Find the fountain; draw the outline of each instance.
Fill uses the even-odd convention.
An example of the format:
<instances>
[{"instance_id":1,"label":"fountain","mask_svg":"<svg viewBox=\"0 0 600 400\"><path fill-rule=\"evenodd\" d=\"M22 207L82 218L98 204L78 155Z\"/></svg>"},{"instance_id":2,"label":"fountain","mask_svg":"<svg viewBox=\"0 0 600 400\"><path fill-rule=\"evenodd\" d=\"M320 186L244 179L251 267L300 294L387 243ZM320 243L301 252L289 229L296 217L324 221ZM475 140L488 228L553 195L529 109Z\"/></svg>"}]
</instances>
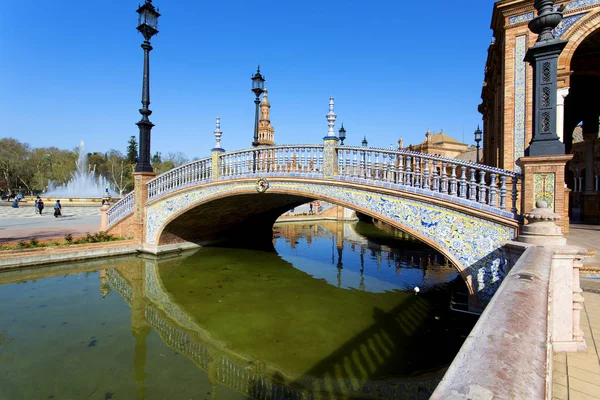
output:
<instances>
[{"instance_id":1,"label":"fountain","mask_svg":"<svg viewBox=\"0 0 600 400\"><path fill-rule=\"evenodd\" d=\"M43 197L77 199L101 199L107 188L109 193L113 198L119 196L110 187L110 185L103 176L96 177L95 170L88 167L88 160L83 141L80 141L78 152L78 157L76 165L76 170L72 175L71 179L65 185L57 186L50 181L47 192L42 195Z\"/></svg>"}]
</instances>

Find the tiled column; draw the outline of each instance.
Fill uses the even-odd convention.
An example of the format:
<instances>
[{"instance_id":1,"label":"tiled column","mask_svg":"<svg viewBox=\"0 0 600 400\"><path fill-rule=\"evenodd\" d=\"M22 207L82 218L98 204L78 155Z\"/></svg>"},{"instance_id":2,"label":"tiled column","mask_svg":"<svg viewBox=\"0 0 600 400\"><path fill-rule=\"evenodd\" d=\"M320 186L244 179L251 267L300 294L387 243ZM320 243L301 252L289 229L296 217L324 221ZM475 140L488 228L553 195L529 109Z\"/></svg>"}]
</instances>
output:
<instances>
[{"instance_id":1,"label":"tiled column","mask_svg":"<svg viewBox=\"0 0 600 400\"><path fill-rule=\"evenodd\" d=\"M572 154L564 155L538 156L522 157L517 160L517 164L521 167L523 175L521 191L521 205L520 210L523 212L534 209L537 201L543 200L548 204L548 208L562 217L556 224L562 228L568 227L569 219L568 214L565 210L565 199L564 180L566 163L574 156Z\"/></svg>"},{"instance_id":2,"label":"tiled column","mask_svg":"<svg viewBox=\"0 0 600 400\"><path fill-rule=\"evenodd\" d=\"M145 240L145 234L146 218L145 207L148 197L148 190L147 183L157 175L153 172L134 172L134 213L133 234L133 238L139 241L139 243L143 245Z\"/></svg>"},{"instance_id":3,"label":"tiled column","mask_svg":"<svg viewBox=\"0 0 600 400\"><path fill-rule=\"evenodd\" d=\"M338 143L338 137L329 138L331 137L324 137L324 164L323 173L325 178L332 178L338 175L338 156L336 147Z\"/></svg>"}]
</instances>

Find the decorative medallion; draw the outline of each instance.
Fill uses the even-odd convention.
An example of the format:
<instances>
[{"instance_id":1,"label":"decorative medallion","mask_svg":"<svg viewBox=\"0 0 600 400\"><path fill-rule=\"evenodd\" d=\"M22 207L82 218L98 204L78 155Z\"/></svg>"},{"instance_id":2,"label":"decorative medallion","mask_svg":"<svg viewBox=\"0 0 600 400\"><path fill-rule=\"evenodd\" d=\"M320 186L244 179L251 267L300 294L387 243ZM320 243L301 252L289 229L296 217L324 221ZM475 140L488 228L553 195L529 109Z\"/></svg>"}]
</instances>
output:
<instances>
[{"instance_id":1,"label":"decorative medallion","mask_svg":"<svg viewBox=\"0 0 600 400\"><path fill-rule=\"evenodd\" d=\"M266 178L259 178L256 182L256 191L259 193L264 193L269 187L269 183Z\"/></svg>"}]
</instances>

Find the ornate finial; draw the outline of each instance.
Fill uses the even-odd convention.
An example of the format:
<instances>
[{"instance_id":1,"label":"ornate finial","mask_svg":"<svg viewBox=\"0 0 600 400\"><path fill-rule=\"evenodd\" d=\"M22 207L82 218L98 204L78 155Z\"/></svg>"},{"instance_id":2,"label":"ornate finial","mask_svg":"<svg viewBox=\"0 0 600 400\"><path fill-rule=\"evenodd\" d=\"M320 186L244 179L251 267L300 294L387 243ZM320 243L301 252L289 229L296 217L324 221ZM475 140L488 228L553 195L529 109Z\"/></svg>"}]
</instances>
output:
<instances>
[{"instance_id":1,"label":"ornate finial","mask_svg":"<svg viewBox=\"0 0 600 400\"><path fill-rule=\"evenodd\" d=\"M517 240L521 242L540 245L563 245L567 243L561 232L561 228L554 223L562 217L550 210L546 201L541 200L536 202L535 208L523 216L528 219L528 224L522 227L519 236Z\"/></svg>"},{"instance_id":2,"label":"ornate finial","mask_svg":"<svg viewBox=\"0 0 600 400\"><path fill-rule=\"evenodd\" d=\"M565 6L561 6L558 10L554 11L554 0L535 0L534 6L538 12L537 17L530 21L528 26L531 31L539 35L537 41L538 42L546 41L555 39L553 33L553 29L557 27L562 19L562 12Z\"/></svg>"},{"instance_id":3,"label":"ornate finial","mask_svg":"<svg viewBox=\"0 0 600 400\"><path fill-rule=\"evenodd\" d=\"M334 111L334 97L330 95L329 107L329 111L326 117L328 121L328 125L329 127L327 136L330 137L335 137L334 127L337 116Z\"/></svg>"},{"instance_id":4,"label":"ornate finial","mask_svg":"<svg viewBox=\"0 0 600 400\"><path fill-rule=\"evenodd\" d=\"M402 150L403 148L403 139L401 136L398 141L398 150Z\"/></svg>"},{"instance_id":5,"label":"ornate finial","mask_svg":"<svg viewBox=\"0 0 600 400\"><path fill-rule=\"evenodd\" d=\"M216 143L215 148L217 149L221 149L221 140L222 132L220 128L220 117L216 117L216 128L214 131L214 135L216 139Z\"/></svg>"}]
</instances>

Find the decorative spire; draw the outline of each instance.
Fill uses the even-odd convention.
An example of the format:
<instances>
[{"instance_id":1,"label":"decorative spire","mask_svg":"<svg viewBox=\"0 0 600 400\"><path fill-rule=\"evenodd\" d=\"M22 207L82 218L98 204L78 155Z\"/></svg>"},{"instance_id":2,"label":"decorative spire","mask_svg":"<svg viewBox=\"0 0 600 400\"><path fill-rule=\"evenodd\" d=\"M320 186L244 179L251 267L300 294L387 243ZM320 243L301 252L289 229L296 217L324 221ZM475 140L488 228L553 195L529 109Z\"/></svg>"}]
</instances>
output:
<instances>
[{"instance_id":1,"label":"decorative spire","mask_svg":"<svg viewBox=\"0 0 600 400\"><path fill-rule=\"evenodd\" d=\"M398 141L398 150L402 150L403 148L403 139L401 136Z\"/></svg>"},{"instance_id":2,"label":"decorative spire","mask_svg":"<svg viewBox=\"0 0 600 400\"><path fill-rule=\"evenodd\" d=\"M216 142L215 149L221 149L221 140L222 132L220 128L220 117L216 117L216 128L214 131L214 135L216 139Z\"/></svg>"},{"instance_id":3,"label":"decorative spire","mask_svg":"<svg viewBox=\"0 0 600 400\"><path fill-rule=\"evenodd\" d=\"M330 95L329 107L329 111L326 117L328 121L328 127L329 125L328 133L327 137L335 137L334 127L337 116L334 111L334 97Z\"/></svg>"}]
</instances>

